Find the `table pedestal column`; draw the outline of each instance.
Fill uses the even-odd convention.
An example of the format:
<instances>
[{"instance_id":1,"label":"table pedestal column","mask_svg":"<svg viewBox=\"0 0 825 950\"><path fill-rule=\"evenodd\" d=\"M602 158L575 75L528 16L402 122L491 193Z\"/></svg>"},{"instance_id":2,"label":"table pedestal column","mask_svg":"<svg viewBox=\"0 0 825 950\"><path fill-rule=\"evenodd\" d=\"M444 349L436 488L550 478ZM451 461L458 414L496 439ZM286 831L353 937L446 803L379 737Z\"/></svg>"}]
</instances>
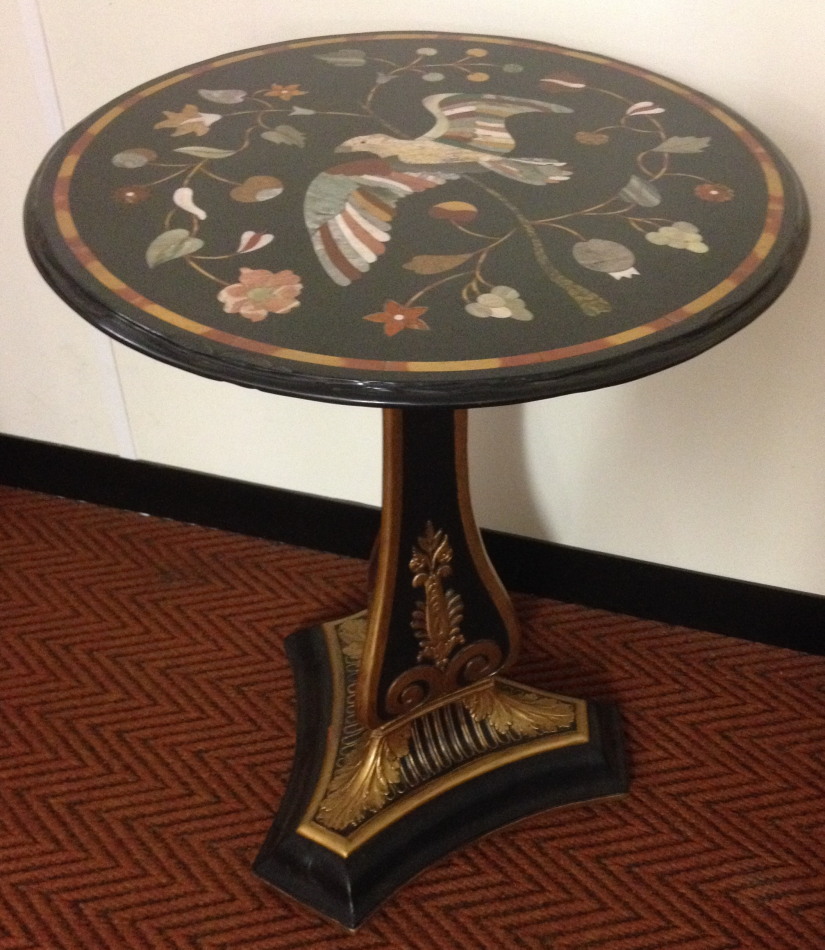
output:
<instances>
[{"instance_id":1,"label":"table pedestal column","mask_svg":"<svg viewBox=\"0 0 825 950\"><path fill-rule=\"evenodd\" d=\"M616 709L519 685L503 675L515 656L519 631L510 601L488 560L472 514L468 491L465 410L384 410L384 491L381 530L374 563L374 584L367 611L289 636L286 647L295 673L299 708L295 766L281 807L254 867L259 876L328 917L354 929L392 891L447 851L514 820L550 807L625 792L627 781Z\"/></svg>"}]
</instances>

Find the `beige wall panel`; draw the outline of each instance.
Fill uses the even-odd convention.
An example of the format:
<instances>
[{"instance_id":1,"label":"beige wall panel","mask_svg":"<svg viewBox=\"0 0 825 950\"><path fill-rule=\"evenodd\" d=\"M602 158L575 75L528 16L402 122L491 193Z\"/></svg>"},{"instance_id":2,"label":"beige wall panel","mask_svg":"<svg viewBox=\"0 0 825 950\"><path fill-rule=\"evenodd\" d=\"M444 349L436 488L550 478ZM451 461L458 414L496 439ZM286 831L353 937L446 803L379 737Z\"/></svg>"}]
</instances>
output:
<instances>
[{"instance_id":1,"label":"beige wall panel","mask_svg":"<svg viewBox=\"0 0 825 950\"><path fill-rule=\"evenodd\" d=\"M790 290L752 326L706 355L662 374L609 390L476 413L473 438L474 486L481 522L505 530L582 547L825 594L825 417L825 338L822 230L816 229L808 260ZM822 90L825 86L825 6L814 0L777 4L772 0L695 0L690 6L676 0L556 0L518 5L498 0L419 0L414 9L399 0L337 4L315 0L293 5L222 0L40 0L62 108L74 122L103 101L159 73L221 52L304 35L393 28L471 31L527 36L606 53L669 74L737 107L780 144L803 177L818 221L825 212ZM119 364L131 422L142 457L341 498L378 502L377 413L268 397L206 382L122 353Z\"/></svg>"},{"instance_id":2,"label":"beige wall panel","mask_svg":"<svg viewBox=\"0 0 825 950\"><path fill-rule=\"evenodd\" d=\"M5 91L0 130L0 153L3 157L3 181L0 193L0 307L3 329L0 350L0 432L110 452L118 451L117 414L119 396L113 389L112 359L109 344L61 303L40 279L25 249L22 227L22 206L30 179L60 125L55 101L50 102L51 80L39 41L36 7L13 0L2 0L3 50L0 60L0 83Z\"/></svg>"},{"instance_id":3,"label":"beige wall panel","mask_svg":"<svg viewBox=\"0 0 825 950\"><path fill-rule=\"evenodd\" d=\"M123 347L118 347L118 361L128 405L138 407L130 416L139 458L291 490L367 504L380 504L381 454L381 410L327 404L287 397L279 397L199 377L161 364Z\"/></svg>"}]
</instances>

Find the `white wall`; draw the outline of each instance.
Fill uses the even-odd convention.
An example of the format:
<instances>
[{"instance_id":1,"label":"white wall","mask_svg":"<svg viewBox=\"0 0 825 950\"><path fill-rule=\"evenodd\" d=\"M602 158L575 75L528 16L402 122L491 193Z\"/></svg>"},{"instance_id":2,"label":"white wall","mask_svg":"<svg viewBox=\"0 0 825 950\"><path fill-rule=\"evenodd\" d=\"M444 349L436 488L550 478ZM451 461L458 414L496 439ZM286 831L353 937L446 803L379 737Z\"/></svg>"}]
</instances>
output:
<instances>
[{"instance_id":1,"label":"white wall","mask_svg":"<svg viewBox=\"0 0 825 950\"><path fill-rule=\"evenodd\" d=\"M751 119L782 147L805 181L816 223L825 212L822 91L825 87L825 5L818 0L611 0L552 0L518 5L502 0L382 0L306 0L293 4L245 0L0 0L3 17L3 187L0 191L0 308L4 329L0 351L0 431L115 453L337 498L378 504L380 476L380 418L377 410L324 405L246 391L179 372L104 340L50 293L27 260L19 222L24 189L50 140L99 105L154 75L223 52L301 36L380 29L431 29L522 36L600 52L660 71L721 99ZM687 364L631 384L524 406L476 411L473 415L474 490L479 521L501 530L737 578L825 594L825 292L822 230L816 227L808 256L792 287L770 310L739 335Z\"/></svg>"}]
</instances>

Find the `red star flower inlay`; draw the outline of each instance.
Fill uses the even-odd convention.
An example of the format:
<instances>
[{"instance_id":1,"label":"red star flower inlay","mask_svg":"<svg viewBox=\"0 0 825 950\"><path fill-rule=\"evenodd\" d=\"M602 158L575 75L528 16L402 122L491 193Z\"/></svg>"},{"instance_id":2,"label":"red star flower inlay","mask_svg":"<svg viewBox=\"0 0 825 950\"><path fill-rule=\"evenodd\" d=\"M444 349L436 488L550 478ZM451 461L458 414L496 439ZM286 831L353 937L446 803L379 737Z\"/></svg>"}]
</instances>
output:
<instances>
[{"instance_id":1,"label":"red star flower inlay","mask_svg":"<svg viewBox=\"0 0 825 950\"><path fill-rule=\"evenodd\" d=\"M393 336L405 329L422 330L430 330L430 326L420 318L427 311L428 307L412 307L401 305L391 299L385 302L383 311L367 315L363 319L373 322L384 324L384 331L387 336Z\"/></svg>"}]
</instances>

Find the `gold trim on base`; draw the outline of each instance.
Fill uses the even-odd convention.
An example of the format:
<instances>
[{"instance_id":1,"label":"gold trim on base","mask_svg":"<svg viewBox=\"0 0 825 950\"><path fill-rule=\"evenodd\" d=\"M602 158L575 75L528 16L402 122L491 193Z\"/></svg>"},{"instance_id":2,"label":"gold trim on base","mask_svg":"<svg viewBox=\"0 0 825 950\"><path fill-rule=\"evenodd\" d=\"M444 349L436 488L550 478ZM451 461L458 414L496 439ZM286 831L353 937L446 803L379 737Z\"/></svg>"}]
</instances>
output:
<instances>
[{"instance_id":1,"label":"gold trim on base","mask_svg":"<svg viewBox=\"0 0 825 950\"><path fill-rule=\"evenodd\" d=\"M586 701L529 688L497 676L487 677L379 728L367 729L358 720L355 709L356 682L367 631L366 611L323 626L332 672L332 714L319 782L296 832L345 858L374 836L416 808L463 783L509 763L551 750L590 741Z\"/></svg>"}]
</instances>

